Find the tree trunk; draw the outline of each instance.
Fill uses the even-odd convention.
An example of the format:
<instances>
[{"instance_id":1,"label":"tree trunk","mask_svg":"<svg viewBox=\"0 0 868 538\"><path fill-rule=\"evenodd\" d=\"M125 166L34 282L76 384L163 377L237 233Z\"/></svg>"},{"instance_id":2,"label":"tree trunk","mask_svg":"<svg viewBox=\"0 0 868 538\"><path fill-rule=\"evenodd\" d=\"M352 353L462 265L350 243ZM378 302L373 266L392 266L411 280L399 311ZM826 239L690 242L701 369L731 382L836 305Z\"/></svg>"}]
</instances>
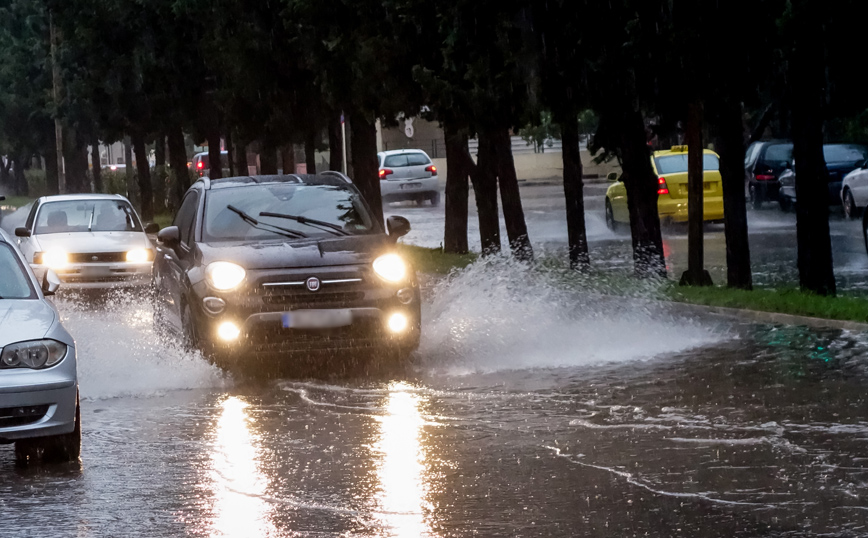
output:
<instances>
[{"instance_id":1,"label":"tree trunk","mask_svg":"<svg viewBox=\"0 0 868 538\"><path fill-rule=\"evenodd\" d=\"M13 159L13 193L18 196L29 196L29 186L24 173L27 158L19 156Z\"/></svg>"},{"instance_id":2,"label":"tree trunk","mask_svg":"<svg viewBox=\"0 0 868 538\"><path fill-rule=\"evenodd\" d=\"M703 144L702 136L703 118L702 103L698 100L693 100L688 105L686 133L686 140L688 148L688 270L682 274L680 285L705 286L713 285L709 274L704 268L704 237L703 233L704 221L704 185Z\"/></svg>"},{"instance_id":3,"label":"tree trunk","mask_svg":"<svg viewBox=\"0 0 868 538\"><path fill-rule=\"evenodd\" d=\"M129 136L125 136L123 141L124 147L125 175L126 182L125 189L126 196L134 205L138 205L137 187L134 184L132 159L133 160L132 144ZM67 186L70 183L69 174L67 174Z\"/></svg>"},{"instance_id":4,"label":"tree trunk","mask_svg":"<svg viewBox=\"0 0 868 538\"><path fill-rule=\"evenodd\" d=\"M219 179L223 177L223 170L220 139L221 138L219 129L213 129L209 131L207 138L208 142L209 167L209 179Z\"/></svg>"},{"instance_id":5,"label":"tree trunk","mask_svg":"<svg viewBox=\"0 0 868 538\"><path fill-rule=\"evenodd\" d=\"M63 150L64 156L67 193L80 193L90 191L90 185L87 176L88 167L87 160L87 150L86 146L77 130L73 128L67 128L64 138L64 146Z\"/></svg>"},{"instance_id":6,"label":"tree trunk","mask_svg":"<svg viewBox=\"0 0 868 538\"><path fill-rule=\"evenodd\" d=\"M505 128L495 130L493 134L493 141L496 157L496 167L505 223L510 247L513 252L520 260L533 260L533 250L528 235L511 147L511 141L509 130Z\"/></svg>"},{"instance_id":7,"label":"tree trunk","mask_svg":"<svg viewBox=\"0 0 868 538\"><path fill-rule=\"evenodd\" d=\"M304 144L306 168L308 174L316 174L316 165L315 150L317 134L316 130L310 130L305 137L305 144Z\"/></svg>"},{"instance_id":8,"label":"tree trunk","mask_svg":"<svg viewBox=\"0 0 868 538\"><path fill-rule=\"evenodd\" d=\"M574 114L561 121L562 137L562 154L564 169L564 188L570 264L571 269L587 270L590 266L590 260L586 233L585 216L583 200L583 169L581 159L578 120Z\"/></svg>"},{"instance_id":9,"label":"tree trunk","mask_svg":"<svg viewBox=\"0 0 868 538\"><path fill-rule=\"evenodd\" d=\"M244 176L249 175L249 164L247 158L247 145L239 142L238 140L235 145L235 157L237 172L239 175Z\"/></svg>"},{"instance_id":10,"label":"tree trunk","mask_svg":"<svg viewBox=\"0 0 868 538\"><path fill-rule=\"evenodd\" d=\"M816 36L805 36L799 35L795 44L794 53L789 67L792 110L793 159L796 167L796 200L798 265L801 289L823 295L836 295L829 225L829 212L828 175L823 152L823 115L825 71L824 57L825 49L821 42L817 43ZM816 33L822 31L818 26Z\"/></svg>"},{"instance_id":11,"label":"tree trunk","mask_svg":"<svg viewBox=\"0 0 868 538\"><path fill-rule=\"evenodd\" d=\"M166 201L168 185L168 175L166 171L166 146L165 137L161 135L156 138L154 143L155 153L155 172L152 181L154 188L154 212L158 214L166 211Z\"/></svg>"},{"instance_id":12,"label":"tree trunk","mask_svg":"<svg viewBox=\"0 0 868 538\"><path fill-rule=\"evenodd\" d=\"M56 144L54 142L54 138L51 138L50 143L45 146L46 152L44 156L46 176L46 190L49 195L55 195L59 193L59 182L57 165L58 161L56 148ZM52 128L52 135L54 134L54 130Z\"/></svg>"},{"instance_id":13,"label":"tree trunk","mask_svg":"<svg viewBox=\"0 0 868 538\"><path fill-rule=\"evenodd\" d=\"M292 174L296 173L295 152L294 145L290 143L283 146L280 151L282 160L282 168L284 174Z\"/></svg>"},{"instance_id":14,"label":"tree trunk","mask_svg":"<svg viewBox=\"0 0 868 538\"><path fill-rule=\"evenodd\" d=\"M631 228L635 271L638 276L666 276L666 271L657 201L658 182L650 162L649 148L647 144L644 123L640 112L624 107L619 113L620 119L618 125L622 158L623 178L626 189Z\"/></svg>"},{"instance_id":15,"label":"tree trunk","mask_svg":"<svg viewBox=\"0 0 868 538\"><path fill-rule=\"evenodd\" d=\"M237 176L235 164L233 157L233 143L231 133L231 129L227 129L225 139L225 144L227 155L227 165L229 173L229 177L233 177Z\"/></svg>"},{"instance_id":16,"label":"tree trunk","mask_svg":"<svg viewBox=\"0 0 868 538\"><path fill-rule=\"evenodd\" d=\"M91 162L92 164L91 171L93 182L93 188L94 192L100 193L104 191L101 173L101 167L102 165L100 155L99 140L95 137L91 137Z\"/></svg>"},{"instance_id":17,"label":"tree trunk","mask_svg":"<svg viewBox=\"0 0 868 538\"><path fill-rule=\"evenodd\" d=\"M168 132L167 142L170 165L172 174L171 178L170 199L170 209L173 213L180 207L180 203L186 191L190 185L190 174L187 164L187 156L183 132L180 126L173 126Z\"/></svg>"},{"instance_id":18,"label":"tree trunk","mask_svg":"<svg viewBox=\"0 0 868 538\"><path fill-rule=\"evenodd\" d=\"M361 114L355 114L352 119L351 129L352 145L353 149L351 158L353 169L353 182L359 189L378 222L382 225L384 221L382 200L379 182L375 122Z\"/></svg>"},{"instance_id":19,"label":"tree trunk","mask_svg":"<svg viewBox=\"0 0 868 538\"><path fill-rule=\"evenodd\" d=\"M13 177L10 171L11 171L12 161L7 157L0 157L0 192L6 193L7 192L12 192L13 188Z\"/></svg>"},{"instance_id":20,"label":"tree trunk","mask_svg":"<svg viewBox=\"0 0 868 538\"><path fill-rule=\"evenodd\" d=\"M139 133L135 133L130 137L135 155L138 189L140 194L139 199L142 219L147 222L153 221L154 216L153 197L153 192L146 146L144 136Z\"/></svg>"},{"instance_id":21,"label":"tree trunk","mask_svg":"<svg viewBox=\"0 0 868 538\"><path fill-rule=\"evenodd\" d=\"M340 113L331 119L328 130L329 140L329 169L333 171L342 171L343 163L343 152Z\"/></svg>"},{"instance_id":22,"label":"tree trunk","mask_svg":"<svg viewBox=\"0 0 868 538\"><path fill-rule=\"evenodd\" d=\"M267 141L263 141L261 144L260 161L260 173L263 175L274 175L278 173L277 158L277 152L275 146L271 143Z\"/></svg>"},{"instance_id":23,"label":"tree trunk","mask_svg":"<svg viewBox=\"0 0 868 538\"><path fill-rule=\"evenodd\" d=\"M446 148L447 170L445 193L445 218L444 251L452 253L467 253L469 249L468 242L468 201L469 195L468 170L464 163L469 158L468 151L468 136L446 125L444 129Z\"/></svg>"},{"instance_id":24,"label":"tree trunk","mask_svg":"<svg viewBox=\"0 0 868 538\"><path fill-rule=\"evenodd\" d=\"M500 227L498 213L497 188L497 162L493 147L492 135L487 132L479 132L478 137L478 151L476 175L472 177L479 221L481 248L483 256L501 252Z\"/></svg>"},{"instance_id":25,"label":"tree trunk","mask_svg":"<svg viewBox=\"0 0 868 538\"><path fill-rule=\"evenodd\" d=\"M717 130L718 134L715 143L720 155L720 171L722 180L724 209L727 274L727 287L752 290L752 280L747 220L746 215L744 163L745 154L743 121L741 104L736 102L724 102L719 104L716 112Z\"/></svg>"}]
</instances>

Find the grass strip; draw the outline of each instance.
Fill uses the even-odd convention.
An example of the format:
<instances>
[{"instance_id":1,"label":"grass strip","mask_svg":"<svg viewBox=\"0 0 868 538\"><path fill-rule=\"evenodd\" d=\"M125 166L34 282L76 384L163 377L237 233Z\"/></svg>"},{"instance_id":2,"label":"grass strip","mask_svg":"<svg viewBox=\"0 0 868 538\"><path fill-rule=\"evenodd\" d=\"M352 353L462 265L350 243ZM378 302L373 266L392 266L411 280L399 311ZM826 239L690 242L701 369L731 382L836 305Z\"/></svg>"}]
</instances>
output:
<instances>
[{"instance_id":1,"label":"grass strip","mask_svg":"<svg viewBox=\"0 0 868 538\"><path fill-rule=\"evenodd\" d=\"M467 266L477 259L477 254L472 253L466 254L458 254L446 253L440 248L427 248L403 244L399 244L398 247L399 252L408 259L417 271L425 273L444 274L449 273L452 269L463 268Z\"/></svg>"}]
</instances>

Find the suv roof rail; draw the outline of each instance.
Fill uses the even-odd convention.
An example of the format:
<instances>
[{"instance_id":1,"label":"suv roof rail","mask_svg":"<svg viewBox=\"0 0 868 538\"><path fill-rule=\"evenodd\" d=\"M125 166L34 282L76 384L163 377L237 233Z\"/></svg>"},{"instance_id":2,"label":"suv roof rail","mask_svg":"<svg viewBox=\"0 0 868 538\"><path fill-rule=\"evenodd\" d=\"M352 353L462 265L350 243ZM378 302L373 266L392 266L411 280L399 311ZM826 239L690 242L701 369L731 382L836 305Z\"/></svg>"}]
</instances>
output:
<instances>
[{"instance_id":1,"label":"suv roof rail","mask_svg":"<svg viewBox=\"0 0 868 538\"><path fill-rule=\"evenodd\" d=\"M320 173L322 175L336 177L340 179L349 184L353 184L352 180L346 175L341 172L328 170L329 171L324 171Z\"/></svg>"},{"instance_id":2,"label":"suv roof rail","mask_svg":"<svg viewBox=\"0 0 868 538\"><path fill-rule=\"evenodd\" d=\"M196 183L200 182L204 182L203 183L205 190L210 190L211 186L211 181L209 177L207 176L203 176L196 180Z\"/></svg>"}]
</instances>

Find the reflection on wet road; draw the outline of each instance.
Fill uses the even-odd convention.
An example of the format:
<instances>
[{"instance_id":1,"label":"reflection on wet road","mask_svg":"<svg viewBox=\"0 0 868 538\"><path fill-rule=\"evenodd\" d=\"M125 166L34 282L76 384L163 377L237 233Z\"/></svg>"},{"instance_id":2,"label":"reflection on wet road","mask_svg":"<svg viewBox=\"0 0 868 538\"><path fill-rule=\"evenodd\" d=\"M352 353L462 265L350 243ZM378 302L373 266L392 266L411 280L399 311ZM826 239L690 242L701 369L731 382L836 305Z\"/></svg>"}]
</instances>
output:
<instances>
[{"instance_id":1,"label":"reflection on wet road","mask_svg":"<svg viewBox=\"0 0 868 538\"><path fill-rule=\"evenodd\" d=\"M598 299L543 291L546 285L495 267L472 270L438 289L425 311L429 323L422 347L409 370L345 378L257 379L226 377L202 360L156 337L147 304L121 295L91 306L59 298L59 307L81 350L84 440L81 464L15 469L11 447L0 446L0 503L3 515L1 536L367 536L376 537L457 536L864 536L868 531L868 335L682 319L648 305L635 309L600 304ZM477 289L468 302L454 300Z\"/></svg>"}]
</instances>

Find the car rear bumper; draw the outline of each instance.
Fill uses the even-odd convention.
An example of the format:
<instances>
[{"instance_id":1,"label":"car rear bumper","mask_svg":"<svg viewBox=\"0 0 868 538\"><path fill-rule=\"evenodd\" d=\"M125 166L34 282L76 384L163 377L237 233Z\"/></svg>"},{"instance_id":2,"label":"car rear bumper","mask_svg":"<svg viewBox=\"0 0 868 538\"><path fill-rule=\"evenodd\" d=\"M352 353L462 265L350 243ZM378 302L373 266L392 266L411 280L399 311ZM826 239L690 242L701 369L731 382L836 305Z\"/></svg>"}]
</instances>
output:
<instances>
[{"instance_id":1,"label":"car rear bumper","mask_svg":"<svg viewBox=\"0 0 868 538\"><path fill-rule=\"evenodd\" d=\"M153 262L135 263L121 262L108 263L71 264L61 269L53 269L62 282L65 289L83 289L129 287L149 285L151 278ZM46 265L30 264L37 278L41 280L47 268Z\"/></svg>"},{"instance_id":2,"label":"car rear bumper","mask_svg":"<svg viewBox=\"0 0 868 538\"><path fill-rule=\"evenodd\" d=\"M774 201L778 200L780 188L780 183L776 181L755 181L751 183L760 199L764 201Z\"/></svg>"},{"instance_id":3,"label":"car rear bumper","mask_svg":"<svg viewBox=\"0 0 868 538\"><path fill-rule=\"evenodd\" d=\"M54 381L42 383L35 383L25 386L0 386L0 444L28 438L64 434L73 431L75 424L75 416L77 396L77 384L74 378L63 381Z\"/></svg>"},{"instance_id":4,"label":"car rear bumper","mask_svg":"<svg viewBox=\"0 0 868 538\"><path fill-rule=\"evenodd\" d=\"M386 180L380 181L382 199L397 200L402 200L418 198L421 195L428 195L439 192L439 178L436 176L428 178L400 180Z\"/></svg>"},{"instance_id":5,"label":"car rear bumper","mask_svg":"<svg viewBox=\"0 0 868 538\"><path fill-rule=\"evenodd\" d=\"M681 198L675 199L669 198L665 198L661 196L658 200L658 212L661 219L665 219L674 222L687 222L688 218L688 204L686 198ZM723 202L723 197L704 197L704 206L703 217L705 221L717 221L724 219Z\"/></svg>"}]
</instances>

